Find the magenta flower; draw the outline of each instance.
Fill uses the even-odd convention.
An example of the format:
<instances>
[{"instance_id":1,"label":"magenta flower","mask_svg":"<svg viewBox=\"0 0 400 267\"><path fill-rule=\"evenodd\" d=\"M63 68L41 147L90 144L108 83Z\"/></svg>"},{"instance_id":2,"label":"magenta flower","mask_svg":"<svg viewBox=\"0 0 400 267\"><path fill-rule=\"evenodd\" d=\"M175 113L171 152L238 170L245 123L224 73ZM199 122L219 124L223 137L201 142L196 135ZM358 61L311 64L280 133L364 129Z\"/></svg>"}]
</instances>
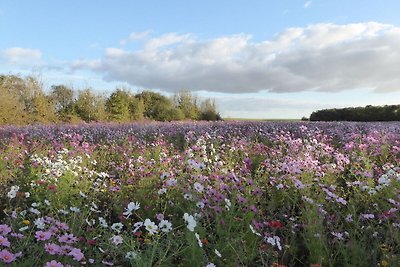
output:
<instances>
[{"instance_id":1,"label":"magenta flower","mask_svg":"<svg viewBox=\"0 0 400 267\"><path fill-rule=\"evenodd\" d=\"M61 236L58 239L59 242L69 244L75 243L77 240L77 238L72 234L65 234Z\"/></svg>"},{"instance_id":2,"label":"magenta flower","mask_svg":"<svg viewBox=\"0 0 400 267\"><path fill-rule=\"evenodd\" d=\"M10 245L10 243L7 238L1 235L0 236L0 246L9 247Z\"/></svg>"},{"instance_id":3,"label":"magenta flower","mask_svg":"<svg viewBox=\"0 0 400 267\"><path fill-rule=\"evenodd\" d=\"M43 241L47 240L51 238L52 234L51 232L43 231L38 231L35 233L35 237L37 241Z\"/></svg>"},{"instance_id":4,"label":"magenta flower","mask_svg":"<svg viewBox=\"0 0 400 267\"><path fill-rule=\"evenodd\" d=\"M16 255L12 253L7 250L4 250L0 251L0 259L5 263L9 263L13 262L16 258Z\"/></svg>"},{"instance_id":5,"label":"magenta flower","mask_svg":"<svg viewBox=\"0 0 400 267\"><path fill-rule=\"evenodd\" d=\"M74 248L68 253L68 255L73 257L73 259L77 261L81 261L84 257L84 255L81 251L80 249Z\"/></svg>"},{"instance_id":6,"label":"magenta flower","mask_svg":"<svg viewBox=\"0 0 400 267\"><path fill-rule=\"evenodd\" d=\"M61 251L61 249L59 245L52 243L46 243L44 246L46 252L52 255L55 255L60 253Z\"/></svg>"},{"instance_id":7,"label":"magenta flower","mask_svg":"<svg viewBox=\"0 0 400 267\"><path fill-rule=\"evenodd\" d=\"M1 224L0 227L0 234L5 236L6 235L11 232L11 228L7 225L5 224Z\"/></svg>"},{"instance_id":8,"label":"magenta flower","mask_svg":"<svg viewBox=\"0 0 400 267\"><path fill-rule=\"evenodd\" d=\"M51 261L46 263L44 267L63 267L65 266L61 263L54 260Z\"/></svg>"}]
</instances>

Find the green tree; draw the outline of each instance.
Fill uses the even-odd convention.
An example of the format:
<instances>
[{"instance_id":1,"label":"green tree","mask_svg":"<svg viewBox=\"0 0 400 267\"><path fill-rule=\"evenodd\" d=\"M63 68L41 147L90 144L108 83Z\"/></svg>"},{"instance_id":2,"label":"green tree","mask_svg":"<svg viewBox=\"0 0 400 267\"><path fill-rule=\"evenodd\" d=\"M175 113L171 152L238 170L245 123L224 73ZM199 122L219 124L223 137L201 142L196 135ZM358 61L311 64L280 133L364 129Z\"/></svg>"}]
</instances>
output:
<instances>
[{"instance_id":1,"label":"green tree","mask_svg":"<svg viewBox=\"0 0 400 267\"><path fill-rule=\"evenodd\" d=\"M173 99L175 106L180 109L183 113L184 114L184 118L189 119L195 120L199 119L200 115L200 110L199 110L197 97L193 95L190 91L181 91L174 94Z\"/></svg>"},{"instance_id":2,"label":"green tree","mask_svg":"<svg viewBox=\"0 0 400 267\"><path fill-rule=\"evenodd\" d=\"M124 90L117 88L109 97L106 101L106 110L111 121L120 121L118 122L128 121L130 118L130 103L131 95L125 90Z\"/></svg>"},{"instance_id":3,"label":"green tree","mask_svg":"<svg viewBox=\"0 0 400 267\"><path fill-rule=\"evenodd\" d=\"M101 120L104 115L104 102L99 95L94 94L91 89L86 89L79 92L75 105L78 116L86 122L97 121Z\"/></svg>"},{"instance_id":4,"label":"green tree","mask_svg":"<svg viewBox=\"0 0 400 267\"><path fill-rule=\"evenodd\" d=\"M73 89L68 87L64 85L53 85L51 88L50 96L55 106L55 110L58 116L62 118L63 119L68 116L70 116L74 114L74 93Z\"/></svg>"},{"instance_id":5,"label":"green tree","mask_svg":"<svg viewBox=\"0 0 400 267\"><path fill-rule=\"evenodd\" d=\"M217 111L215 101L210 99L206 99L202 101L200 108L201 113L200 118L201 120L214 121L220 120L222 119L220 115Z\"/></svg>"}]
</instances>

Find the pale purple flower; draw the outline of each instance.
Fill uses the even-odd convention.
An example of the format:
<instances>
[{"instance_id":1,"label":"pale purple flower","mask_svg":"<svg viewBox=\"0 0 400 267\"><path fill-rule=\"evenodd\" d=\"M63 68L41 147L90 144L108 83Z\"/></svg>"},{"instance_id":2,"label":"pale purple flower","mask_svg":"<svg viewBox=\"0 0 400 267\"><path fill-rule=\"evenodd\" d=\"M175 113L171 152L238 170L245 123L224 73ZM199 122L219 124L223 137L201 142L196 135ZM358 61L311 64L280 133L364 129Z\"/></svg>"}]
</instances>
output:
<instances>
[{"instance_id":1,"label":"pale purple flower","mask_svg":"<svg viewBox=\"0 0 400 267\"><path fill-rule=\"evenodd\" d=\"M46 267L63 267L65 266L61 263L54 260L48 262L43 266Z\"/></svg>"},{"instance_id":2,"label":"pale purple flower","mask_svg":"<svg viewBox=\"0 0 400 267\"><path fill-rule=\"evenodd\" d=\"M7 247L11 246L10 245L10 244L9 240L5 237L1 235L0 236L0 246Z\"/></svg>"},{"instance_id":3,"label":"pale purple flower","mask_svg":"<svg viewBox=\"0 0 400 267\"><path fill-rule=\"evenodd\" d=\"M4 250L0 251L0 259L5 263L10 263L14 261L15 261L16 257L17 257L16 255L12 253L7 250Z\"/></svg>"},{"instance_id":4,"label":"pale purple flower","mask_svg":"<svg viewBox=\"0 0 400 267\"><path fill-rule=\"evenodd\" d=\"M52 233L48 231L38 231L35 233L35 237L37 241L44 241L50 239L52 235Z\"/></svg>"},{"instance_id":5,"label":"pale purple flower","mask_svg":"<svg viewBox=\"0 0 400 267\"><path fill-rule=\"evenodd\" d=\"M110 238L110 239L115 246L116 244L116 246L123 243L123 239L122 237L118 235L114 235L114 236Z\"/></svg>"},{"instance_id":6,"label":"pale purple flower","mask_svg":"<svg viewBox=\"0 0 400 267\"><path fill-rule=\"evenodd\" d=\"M59 245L52 243L46 243L44 246L46 252L52 255L55 255L60 253L61 251L61 249Z\"/></svg>"},{"instance_id":7,"label":"pale purple flower","mask_svg":"<svg viewBox=\"0 0 400 267\"><path fill-rule=\"evenodd\" d=\"M80 249L76 248L72 248L72 250L66 255L72 256L74 260L79 261L81 261L84 257L84 255Z\"/></svg>"},{"instance_id":8,"label":"pale purple flower","mask_svg":"<svg viewBox=\"0 0 400 267\"><path fill-rule=\"evenodd\" d=\"M72 244L76 242L77 240L77 238L72 234L66 234L65 232L65 234L59 237L58 240L59 242L68 244Z\"/></svg>"},{"instance_id":9,"label":"pale purple flower","mask_svg":"<svg viewBox=\"0 0 400 267\"><path fill-rule=\"evenodd\" d=\"M10 227L9 226L5 224L1 224L0 227L0 234L5 236L12 231Z\"/></svg>"}]
</instances>

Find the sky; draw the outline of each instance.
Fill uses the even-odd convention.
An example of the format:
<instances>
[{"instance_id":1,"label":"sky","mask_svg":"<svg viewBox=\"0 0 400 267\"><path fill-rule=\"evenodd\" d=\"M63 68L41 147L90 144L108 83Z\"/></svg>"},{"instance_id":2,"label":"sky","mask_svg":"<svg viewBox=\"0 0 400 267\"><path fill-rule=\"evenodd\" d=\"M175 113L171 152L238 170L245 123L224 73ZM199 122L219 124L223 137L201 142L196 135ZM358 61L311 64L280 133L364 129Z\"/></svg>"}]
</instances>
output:
<instances>
[{"instance_id":1,"label":"sky","mask_svg":"<svg viewBox=\"0 0 400 267\"><path fill-rule=\"evenodd\" d=\"M373 105L400 104L400 1L396 0L307 0L204 0L200 1L188 0L106 1L102 0L70 1L28 0L0 0L0 74L34 75L40 78L48 91L51 85L64 84L79 90L90 87L100 92L110 93L117 87L129 88L134 92L152 90L168 95L181 90L190 90L199 98L214 98L219 111L224 118L294 119L309 116L313 111L321 109Z\"/></svg>"}]
</instances>

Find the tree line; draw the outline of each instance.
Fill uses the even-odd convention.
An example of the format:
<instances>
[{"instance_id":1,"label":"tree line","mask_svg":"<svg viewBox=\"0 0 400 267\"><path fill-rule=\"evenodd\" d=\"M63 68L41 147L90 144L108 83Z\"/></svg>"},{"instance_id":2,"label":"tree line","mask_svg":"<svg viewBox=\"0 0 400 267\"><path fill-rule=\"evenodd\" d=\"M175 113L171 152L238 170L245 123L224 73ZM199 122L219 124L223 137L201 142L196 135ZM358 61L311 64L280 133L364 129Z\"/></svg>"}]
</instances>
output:
<instances>
[{"instance_id":1,"label":"tree line","mask_svg":"<svg viewBox=\"0 0 400 267\"><path fill-rule=\"evenodd\" d=\"M400 121L400 105L394 105L376 106L368 105L365 107L360 107L336 109L326 109L320 110L313 112L310 116L310 121Z\"/></svg>"},{"instance_id":2,"label":"tree line","mask_svg":"<svg viewBox=\"0 0 400 267\"><path fill-rule=\"evenodd\" d=\"M53 85L48 93L44 91L42 83L36 77L22 77L15 75L0 75L0 124L15 124L20 125L36 123L70 123L107 121L112 122L126 122L142 120L170 121L181 120L221 120L214 101L210 99L201 100L189 91L180 91L169 98L159 93L151 91L143 91L136 94L127 89L117 88L108 96L97 92L90 88L82 90L77 90L65 85Z\"/></svg>"}]
</instances>

